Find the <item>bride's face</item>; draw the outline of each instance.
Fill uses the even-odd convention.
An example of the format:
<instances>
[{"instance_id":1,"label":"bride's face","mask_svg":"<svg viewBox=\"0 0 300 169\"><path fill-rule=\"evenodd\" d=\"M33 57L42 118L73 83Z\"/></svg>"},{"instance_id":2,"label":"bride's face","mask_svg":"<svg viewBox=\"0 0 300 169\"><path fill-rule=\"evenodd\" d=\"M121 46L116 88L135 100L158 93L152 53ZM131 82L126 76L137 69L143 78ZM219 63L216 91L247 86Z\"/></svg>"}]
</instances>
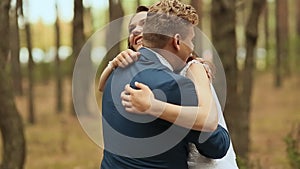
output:
<instances>
[{"instance_id":1,"label":"bride's face","mask_svg":"<svg viewBox=\"0 0 300 169\"><path fill-rule=\"evenodd\" d=\"M139 12L132 18L130 23L129 26L129 34L130 32L129 39L129 46L135 50L137 51L139 49L143 46L142 39L143 41L143 28L145 21L145 20L147 16L147 12Z\"/></svg>"}]
</instances>

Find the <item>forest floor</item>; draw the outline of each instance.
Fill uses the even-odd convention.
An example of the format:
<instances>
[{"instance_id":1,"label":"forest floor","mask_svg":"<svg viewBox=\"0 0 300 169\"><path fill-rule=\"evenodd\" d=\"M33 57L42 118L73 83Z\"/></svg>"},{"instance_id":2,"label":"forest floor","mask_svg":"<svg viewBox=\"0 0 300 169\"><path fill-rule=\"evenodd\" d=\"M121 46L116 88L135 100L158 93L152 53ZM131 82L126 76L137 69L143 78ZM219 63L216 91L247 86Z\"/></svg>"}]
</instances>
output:
<instances>
[{"instance_id":1,"label":"forest floor","mask_svg":"<svg viewBox=\"0 0 300 169\"><path fill-rule=\"evenodd\" d=\"M71 86L69 82L64 82L64 94L65 110L59 115L55 110L55 86L54 82L38 84L35 91L36 103L35 107L36 115L36 124L32 125L26 123L28 111L27 104L28 101L26 97L16 97L17 108L24 118L27 144L27 155L25 169L94 169L99 167L102 156L102 148L97 146L85 133L76 117L70 116L70 95ZM251 119L250 133L251 141L251 157L254 168L273 169L290 169L285 151L286 146L284 142L285 137L295 122L300 122L300 76L293 76L284 80L283 88L278 89L273 86L273 79L271 74L261 74L255 78Z\"/></svg>"},{"instance_id":2,"label":"forest floor","mask_svg":"<svg viewBox=\"0 0 300 169\"><path fill-rule=\"evenodd\" d=\"M284 140L295 124L300 124L300 75L295 75L283 80L283 87L278 89L273 86L274 82L272 74L263 74L265 75L256 76L253 97L253 104L250 117L251 121L250 127L251 147L251 158L253 163L256 164L256 168L271 169L289 169L289 162L286 153L286 145Z\"/></svg>"}]
</instances>

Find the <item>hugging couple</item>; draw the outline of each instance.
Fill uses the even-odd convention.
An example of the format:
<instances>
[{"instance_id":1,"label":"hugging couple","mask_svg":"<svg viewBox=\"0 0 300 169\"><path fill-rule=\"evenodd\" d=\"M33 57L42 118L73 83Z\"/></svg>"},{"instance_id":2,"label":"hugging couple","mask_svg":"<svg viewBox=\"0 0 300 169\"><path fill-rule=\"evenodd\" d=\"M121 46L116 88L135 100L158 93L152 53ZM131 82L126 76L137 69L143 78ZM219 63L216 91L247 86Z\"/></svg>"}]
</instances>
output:
<instances>
[{"instance_id":1,"label":"hugging couple","mask_svg":"<svg viewBox=\"0 0 300 169\"><path fill-rule=\"evenodd\" d=\"M194 48L193 39L195 35L194 28L198 23L198 16L194 8L177 0L161 0L148 8L143 6L138 7L136 14L131 19L129 25L128 49L122 52L111 61L102 73L99 82L99 90L103 92L102 103L102 122L104 145L104 149L101 169L203 169L237 169L236 158L220 105L218 98L211 83L212 71L203 60L195 57L193 53Z\"/></svg>"}]
</instances>

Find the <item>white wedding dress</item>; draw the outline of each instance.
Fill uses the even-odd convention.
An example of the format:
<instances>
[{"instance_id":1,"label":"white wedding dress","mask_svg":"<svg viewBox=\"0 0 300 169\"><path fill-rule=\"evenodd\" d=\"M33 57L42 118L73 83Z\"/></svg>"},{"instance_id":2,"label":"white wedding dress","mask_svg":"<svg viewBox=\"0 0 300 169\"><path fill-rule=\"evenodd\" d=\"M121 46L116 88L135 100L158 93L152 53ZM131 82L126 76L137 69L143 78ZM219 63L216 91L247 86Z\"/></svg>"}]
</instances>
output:
<instances>
[{"instance_id":1,"label":"white wedding dress","mask_svg":"<svg viewBox=\"0 0 300 169\"><path fill-rule=\"evenodd\" d=\"M188 165L189 165L189 169L238 169L238 167L236 161L236 157L232 144L232 142L230 142L230 146L227 153L223 158L219 159L210 159L203 156L198 152L194 144L190 144L190 149ZM211 85L213 96L216 101L218 111L219 123L219 124L227 130L226 122L225 122L221 107L217 96L213 86Z\"/></svg>"},{"instance_id":2,"label":"white wedding dress","mask_svg":"<svg viewBox=\"0 0 300 169\"><path fill-rule=\"evenodd\" d=\"M230 146L227 153L223 158L219 159L213 159L207 158L201 155L196 148L194 144L189 144L190 150L188 164L189 165L189 169L238 169L238 167L236 161L236 157L232 144L231 140L230 142ZM228 131L226 124L223 114L223 112L218 98L214 88L212 84L211 85L211 89L213 97L215 100L218 112L219 124ZM183 70L182 70L180 74L184 76L186 76L186 72L188 68L192 63L196 63L198 64L201 63L195 60L194 60L190 62L189 62Z\"/></svg>"}]
</instances>

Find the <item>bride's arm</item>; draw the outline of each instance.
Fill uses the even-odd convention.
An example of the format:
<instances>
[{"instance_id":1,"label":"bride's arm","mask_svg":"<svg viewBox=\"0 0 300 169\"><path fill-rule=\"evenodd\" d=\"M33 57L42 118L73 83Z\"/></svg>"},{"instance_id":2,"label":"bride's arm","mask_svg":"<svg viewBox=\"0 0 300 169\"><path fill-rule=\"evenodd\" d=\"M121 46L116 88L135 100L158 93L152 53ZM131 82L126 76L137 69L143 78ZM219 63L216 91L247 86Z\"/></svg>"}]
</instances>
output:
<instances>
[{"instance_id":1,"label":"bride's arm","mask_svg":"<svg viewBox=\"0 0 300 169\"><path fill-rule=\"evenodd\" d=\"M137 56L141 53L137 52L132 51L134 50L128 49L124 51L123 51L119 54L111 61L109 63L105 69L103 71L100 77L99 82L98 89L101 93L103 91L105 84L108 78L115 68L120 67L124 68L125 67L137 60Z\"/></svg>"},{"instance_id":2,"label":"bride's arm","mask_svg":"<svg viewBox=\"0 0 300 169\"><path fill-rule=\"evenodd\" d=\"M193 64L188 68L187 76L192 80L195 85L196 90L198 98L198 107L194 106L181 106L168 103L155 99L153 94L151 90L146 85L139 83L135 84L137 88L141 88L139 90L135 90L127 85L121 95L122 103L125 107L126 111L135 113L148 114L163 119L181 126L187 128L191 128L195 130L204 131L213 131L217 128L218 122L218 115L216 105L212 96L210 86L210 82L208 78L205 70L202 64ZM195 122L192 124L190 123Z\"/></svg>"}]
</instances>

